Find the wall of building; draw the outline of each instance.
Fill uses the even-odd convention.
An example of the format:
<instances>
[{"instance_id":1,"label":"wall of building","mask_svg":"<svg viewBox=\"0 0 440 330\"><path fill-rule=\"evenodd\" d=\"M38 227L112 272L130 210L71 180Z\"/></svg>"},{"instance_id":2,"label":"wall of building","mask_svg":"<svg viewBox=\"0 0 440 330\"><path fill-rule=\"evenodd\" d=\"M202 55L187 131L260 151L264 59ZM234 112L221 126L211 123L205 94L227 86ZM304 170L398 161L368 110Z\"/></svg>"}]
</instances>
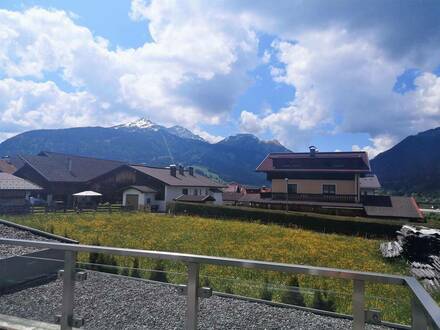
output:
<instances>
[{"instance_id":1,"label":"wall of building","mask_svg":"<svg viewBox=\"0 0 440 330\"><path fill-rule=\"evenodd\" d=\"M290 184L297 184L297 192L307 194L322 194L322 184L336 184L336 194L343 195L354 195L357 193L356 184L356 180L338 180L318 179L314 180L306 179L289 179L288 182ZM272 193L283 193L287 192L285 179L272 179Z\"/></svg>"},{"instance_id":2,"label":"wall of building","mask_svg":"<svg viewBox=\"0 0 440 330\"><path fill-rule=\"evenodd\" d=\"M212 193L213 192L209 193L215 198L215 200L214 204L219 205L223 205L223 193L221 192L216 192Z\"/></svg>"},{"instance_id":3,"label":"wall of building","mask_svg":"<svg viewBox=\"0 0 440 330\"><path fill-rule=\"evenodd\" d=\"M155 193L143 193L136 189L131 188L129 189L124 190L122 198L122 202L125 207L126 203L126 196L129 195L137 195L138 197L139 209L141 209L147 205L148 203L148 199L150 199L150 206L152 206L157 205L160 209L160 207L163 203L163 201L157 201L155 198ZM160 210L163 211L165 210Z\"/></svg>"}]
</instances>

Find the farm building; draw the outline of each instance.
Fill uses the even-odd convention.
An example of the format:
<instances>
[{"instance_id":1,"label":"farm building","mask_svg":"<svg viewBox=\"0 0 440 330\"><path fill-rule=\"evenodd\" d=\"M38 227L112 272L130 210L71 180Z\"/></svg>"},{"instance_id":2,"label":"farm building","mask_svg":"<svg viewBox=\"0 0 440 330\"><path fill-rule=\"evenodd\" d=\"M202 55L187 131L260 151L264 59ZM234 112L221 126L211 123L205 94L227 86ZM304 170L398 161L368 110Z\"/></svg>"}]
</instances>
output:
<instances>
[{"instance_id":1,"label":"farm building","mask_svg":"<svg viewBox=\"0 0 440 330\"><path fill-rule=\"evenodd\" d=\"M0 172L0 213L16 212L20 212L20 209L24 207L29 204L29 198L36 195L42 191L42 188L37 185L30 182L21 178L8 173Z\"/></svg>"},{"instance_id":2,"label":"farm building","mask_svg":"<svg viewBox=\"0 0 440 330\"><path fill-rule=\"evenodd\" d=\"M222 191L223 185L195 172L192 167L185 169L181 166L172 165L166 168L160 167L152 167L141 165L126 165L112 171L93 181L92 188L97 191L110 190L115 192L119 191L125 198L123 201L124 205L139 208L149 202L151 207L160 211L165 211L167 202L171 202L183 195L198 196L211 196L215 199L214 203L218 204L222 204ZM120 188L122 186L126 187L122 192Z\"/></svg>"},{"instance_id":3,"label":"farm building","mask_svg":"<svg viewBox=\"0 0 440 330\"><path fill-rule=\"evenodd\" d=\"M124 164L123 162L103 159L51 152L40 152L37 156L19 155L17 158L19 165L15 175L35 183L43 188L43 194L49 204L56 201L63 203L69 207L73 201L73 194L81 191L88 190L91 180Z\"/></svg>"}]
</instances>

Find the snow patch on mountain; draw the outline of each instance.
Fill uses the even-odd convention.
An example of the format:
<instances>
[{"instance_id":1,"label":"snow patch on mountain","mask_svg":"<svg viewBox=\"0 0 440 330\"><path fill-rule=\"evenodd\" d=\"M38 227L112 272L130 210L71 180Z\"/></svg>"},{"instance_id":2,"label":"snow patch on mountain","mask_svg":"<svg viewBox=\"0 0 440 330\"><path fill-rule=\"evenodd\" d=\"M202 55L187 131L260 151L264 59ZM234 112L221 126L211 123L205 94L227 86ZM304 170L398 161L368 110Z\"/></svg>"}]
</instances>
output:
<instances>
[{"instance_id":1,"label":"snow patch on mountain","mask_svg":"<svg viewBox=\"0 0 440 330\"><path fill-rule=\"evenodd\" d=\"M113 126L113 128L118 129L142 130L165 131L176 136L183 138L197 140L201 141L208 142L201 137L193 133L189 130L181 126L176 125L168 128L157 124L153 122L147 118L140 118L136 120L128 123Z\"/></svg>"}]
</instances>

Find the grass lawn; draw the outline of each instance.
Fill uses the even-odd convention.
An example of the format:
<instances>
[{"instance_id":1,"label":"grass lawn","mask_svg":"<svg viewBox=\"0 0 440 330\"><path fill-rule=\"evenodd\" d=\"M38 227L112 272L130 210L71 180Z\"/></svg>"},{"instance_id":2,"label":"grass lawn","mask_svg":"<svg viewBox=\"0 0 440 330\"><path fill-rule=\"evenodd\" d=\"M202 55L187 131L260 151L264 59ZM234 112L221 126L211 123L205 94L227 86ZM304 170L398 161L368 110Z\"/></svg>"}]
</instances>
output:
<instances>
[{"instance_id":1,"label":"grass lawn","mask_svg":"<svg viewBox=\"0 0 440 330\"><path fill-rule=\"evenodd\" d=\"M407 266L403 260L385 261L378 250L380 241L343 235L325 234L273 225L266 225L236 221L224 221L197 217L160 215L143 213L98 213L96 214L49 214L25 216L5 217L8 220L75 239L84 244L99 244L109 246L178 252L280 262L395 274L406 274ZM263 272L230 267L204 266L201 271L202 285L209 284L214 290L229 292L257 297L261 297L263 283L267 282L272 286L273 300L279 301L288 280L288 275L272 272ZM410 317L409 292L403 287L367 284L366 290L368 307L381 310L384 320L408 324ZM343 280L333 280L310 276L301 275L298 277L307 305L311 306L315 289L330 290L336 301L336 311L351 314L351 304L352 282ZM177 263L167 262L163 264L168 273L168 281L183 283L185 279L185 265ZM118 265L131 267L134 261L129 258L117 257ZM144 269L155 267L155 262L151 260L140 260L140 267ZM79 260L88 261L88 255L81 255ZM150 272L144 272L143 276L148 277Z\"/></svg>"}]
</instances>

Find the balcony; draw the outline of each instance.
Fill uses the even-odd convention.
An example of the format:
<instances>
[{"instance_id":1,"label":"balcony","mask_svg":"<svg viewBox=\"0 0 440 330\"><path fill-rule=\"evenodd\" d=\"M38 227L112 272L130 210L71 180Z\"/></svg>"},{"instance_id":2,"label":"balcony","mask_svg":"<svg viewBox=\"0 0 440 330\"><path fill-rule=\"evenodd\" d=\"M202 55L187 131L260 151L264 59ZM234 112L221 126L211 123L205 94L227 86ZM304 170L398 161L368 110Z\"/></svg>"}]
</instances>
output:
<instances>
[{"instance_id":1,"label":"balcony","mask_svg":"<svg viewBox=\"0 0 440 330\"><path fill-rule=\"evenodd\" d=\"M57 309L61 312L56 321L63 330L82 327L85 319L84 329L152 329L183 328L187 329L208 328L292 328L318 329L324 324L328 327L365 329L367 323L376 324L375 330L385 326L403 329L440 329L440 309L437 304L419 283L412 277L309 266L176 253L37 241L0 238L0 243L4 246L13 246L56 251L64 255L63 260L57 260L63 269L57 281L46 284L23 289L8 295L4 298L0 296L0 315L16 307L20 312L18 316L9 316L9 322L5 327L0 316L0 328L19 329L9 323L28 318L49 323ZM346 315L316 310L305 307L297 307L221 293L213 294L210 288L201 286L200 269L207 266L212 267L238 267L260 272L272 271L281 273L300 274L347 281L353 288L351 297L346 300L351 301L352 315ZM104 273L96 271L79 271L78 266L82 264L78 259L82 253L99 253L121 257L132 257L171 261L182 264L182 273L177 275L185 277L185 284L178 285L166 284ZM366 288L371 285L383 285L405 286L411 293L411 326L391 324L380 320L377 316L381 312L366 310ZM54 329L54 324L47 324L46 328L40 323L40 329ZM31 262L43 262L40 257Z\"/></svg>"},{"instance_id":2,"label":"balcony","mask_svg":"<svg viewBox=\"0 0 440 330\"><path fill-rule=\"evenodd\" d=\"M320 202L324 202L347 203L356 203L356 195L345 195L337 194L333 195L315 194L310 194L298 193L294 194L280 193L272 193L272 200L287 201L285 200L292 201L297 201Z\"/></svg>"}]
</instances>

